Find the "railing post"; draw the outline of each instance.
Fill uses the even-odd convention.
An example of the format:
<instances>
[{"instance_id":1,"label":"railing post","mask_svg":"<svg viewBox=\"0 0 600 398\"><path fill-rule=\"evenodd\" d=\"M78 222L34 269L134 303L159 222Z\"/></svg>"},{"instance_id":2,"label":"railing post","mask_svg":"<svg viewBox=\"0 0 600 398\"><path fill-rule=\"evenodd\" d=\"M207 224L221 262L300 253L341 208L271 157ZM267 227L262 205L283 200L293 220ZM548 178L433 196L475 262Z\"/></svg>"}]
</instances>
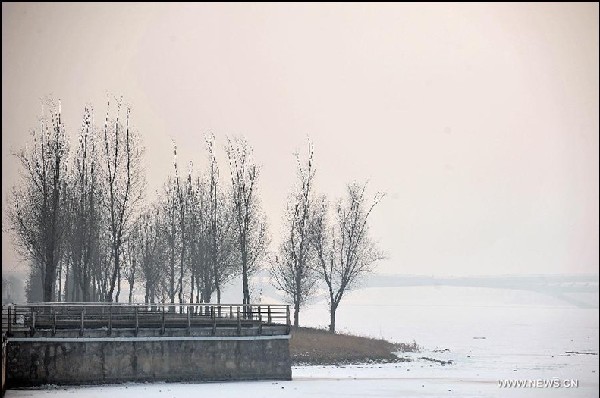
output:
<instances>
[{"instance_id":1,"label":"railing post","mask_svg":"<svg viewBox=\"0 0 600 398\"><path fill-rule=\"evenodd\" d=\"M134 310L135 312L135 335L137 338L139 329L138 310L138 307L136 306Z\"/></svg>"},{"instance_id":2,"label":"railing post","mask_svg":"<svg viewBox=\"0 0 600 398\"><path fill-rule=\"evenodd\" d=\"M188 307L187 310L187 334L190 335L191 331L191 316L190 311L191 307Z\"/></svg>"},{"instance_id":3,"label":"railing post","mask_svg":"<svg viewBox=\"0 0 600 398\"><path fill-rule=\"evenodd\" d=\"M262 318L261 307L259 304L258 309L258 317L259 323L258 334L261 335L262 335Z\"/></svg>"},{"instance_id":4,"label":"railing post","mask_svg":"<svg viewBox=\"0 0 600 398\"><path fill-rule=\"evenodd\" d=\"M84 320L85 308L82 308L81 312L81 316L80 333L79 331L80 336L83 336L84 332Z\"/></svg>"},{"instance_id":5,"label":"railing post","mask_svg":"<svg viewBox=\"0 0 600 398\"><path fill-rule=\"evenodd\" d=\"M35 333L36 319L36 313L34 309L34 307L32 307L31 310L31 316L32 322L30 332L30 333L32 337Z\"/></svg>"},{"instance_id":6,"label":"railing post","mask_svg":"<svg viewBox=\"0 0 600 398\"><path fill-rule=\"evenodd\" d=\"M212 335L214 336L216 333L216 314L215 307L213 306L211 306L212 327Z\"/></svg>"},{"instance_id":7,"label":"railing post","mask_svg":"<svg viewBox=\"0 0 600 398\"><path fill-rule=\"evenodd\" d=\"M241 326L240 313L240 309L238 305L237 307L237 331L238 335L241 335Z\"/></svg>"},{"instance_id":8,"label":"railing post","mask_svg":"<svg viewBox=\"0 0 600 398\"><path fill-rule=\"evenodd\" d=\"M271 307L272 306L268 305L268 324L271 324L272 322Z\"/></svg>"},{"instance_id":9,"label":"railing post","mask_svg":"<svg viewBox=\"0 0 600 398\"><path fill-rule=\"evenodd\" d=\"M12 306L10 304L7 309L7 323L8 323L7 327L8 331L7 329L8 336L11 336L11 322L12 324L11 317L11 310Z\"/></svg>"},{"instance_id":10,"label":"railing post","mask_svg":"<svg viewBox=\"0 0 600 398\"><path fill-rule=\"evenodd\" d=\"M52 332L52 336L55 336L56 332L56 328L57 316L56 312L53 308L51 312L52 313L53 319Z\"/></svg>"},{"instance_id":11,"label":"railing post","mask_svg":"<svg viewBox=\"0 0 600 398\"><path fill-rule=\"evenodd\" d=\"M112 334L112 304L109 308L109 312L108 329L108 335L111 336ZM104 308L102 310L104 313Z\"/></svg>"},{"instance_id":12,"label":"railing post","mask_svg":"<svg viewBox=\"0 0 600 398\"><path fill-rule=\"evenodd\" d=\"M165 309L163 304L162 311L162 318L161 331L161 335L165 333Z\"/></svg>"},{"instance_id":13,"label":"railing post","mask_svg":"<svg viewBox=\"0 0 600 398\"><path fill-rule=\"evenodd\" d=\"M286 318L287 332L289 335L290 331L290 325L291 327L290 318L290 306L288 305L286 305Z\"/></svg>"}]
</instances>

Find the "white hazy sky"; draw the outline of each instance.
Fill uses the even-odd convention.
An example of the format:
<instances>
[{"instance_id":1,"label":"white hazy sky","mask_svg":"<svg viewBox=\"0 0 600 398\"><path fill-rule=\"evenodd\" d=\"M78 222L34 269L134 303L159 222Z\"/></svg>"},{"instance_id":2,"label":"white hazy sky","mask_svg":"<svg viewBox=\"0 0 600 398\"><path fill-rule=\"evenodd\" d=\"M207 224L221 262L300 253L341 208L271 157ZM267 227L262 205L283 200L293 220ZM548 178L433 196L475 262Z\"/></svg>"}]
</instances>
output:
<instances>
[{"instance_id":1,"label":"white hazy sky","mask_svg":"<svg viewBox=\"0 0 600 398\"><path fill-rule=\"evenodd\" d=\"M263 166L259 189L270 220L274 243L279 241L281 216L295 176L294 150L304 150L307 135L314 141L317 170L317 188L332 198L343 194L346 181L369 179L372 194L379 189L389 194L372 216L372 233L390 257L379 266L380 272L446 275L525 273L597 273L599 257L598 4L118 4L2 4L2 197L4 210L11 187L18 182L18 165L10 153L24 145L40 114L40 98L50 93L61 100L68 130L75 135L86 102L92 102L100 116L105 112L106 92L124 96L133 107L133 122L144 138L150 194L162 184L172 166L171 138L179 144L182 164L192 159L197 167L205 166L204 134L212 131L222 146L226 135L245 135L254 147L256 160ZM19 268L9 235L2 232L2 271Z\"/></svg>"}]
</instances>

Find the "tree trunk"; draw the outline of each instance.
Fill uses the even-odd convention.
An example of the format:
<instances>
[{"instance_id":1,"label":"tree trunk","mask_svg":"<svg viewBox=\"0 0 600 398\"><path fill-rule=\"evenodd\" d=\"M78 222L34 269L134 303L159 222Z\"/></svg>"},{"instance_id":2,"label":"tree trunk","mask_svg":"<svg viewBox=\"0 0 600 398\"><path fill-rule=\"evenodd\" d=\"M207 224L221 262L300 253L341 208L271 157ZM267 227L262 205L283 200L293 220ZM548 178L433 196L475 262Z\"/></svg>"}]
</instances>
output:
<instances>
[{"instance_id":1,"label":"tree trunk","mask_svg":"<svg viewBox=\"0 0 600 398\"><path fill-rule=\"evenodd\" d=\"M221 302L221 287L220 278L217 267L215 266L216 264L216 260L214 260L213 268L214 278L214 287L217 294L217 303L220 304Z\"/></svg>"},{"instance_id":2,"label":"tree trunk","mask_svg":"<svg viewBox=\"0 0 600 398\"><path fill-rule=\"evenodd\" d=\"M179 289L178 295L180 305L184 303L184 292L183 281L184 275L183 248L182 250L182 255L180 265ZM183 306L180 306L180 313L183 313Z\"/></svg>"},{"instance_id":3,"label":"tree trunk","mask_svg":"<svg viewBox=\"0 0 600 398\"><path fill-rule=\"evenodd\" d=\"M113 252L115 264L115 268L112 275L110 282L110 287L108 293L108 301L113 303L113 295L116 282L120 271L119 252L119 244L115 242L113 245ZM116 302L118 302L118 293Z\"/></svg>"},{"instance_id":4,"label":"tree trunk","mask_svg":"<svg viewBox=\"0 0 600 398\"><path fill-rule=\"evenodd\" d=\"M87 302L91 301L90 296L90 277L88 276L84 276L83 279L83 285L81 290L83 297L83 301ZM79 290L81 289L77 289L77 295L79 298Z\"/></svg>"},{"instance_id":5,"label":"tree trunk","mask_svg":"<svg viewBox=\"0 0 600 398\"><path fill-rule=\"evenodd\" d=\"M170 270L170 287L169 296L171 304L175 304L175 251L174 242L173 242L171 247ZM174 307L169 307L169 311L172 311Z\"/></svg>"},{"instance_id":6,"label":"tree trunk","mask_svg":"<svg viewBox=\"0 0 600 398\"><path fill-rule=\"evenodd\" d=\"M50 302L54 301L55 276L55 268L53 255L52 254L47 257L49 259L46 264L44 276L43 293L43 300L46 302Z\"/></svg>"},{"instance_id":7,"label":"tree trunk","mask_svg":"<svg viewBox=\"0 0 600 398\"><path fill-rule=\"evenodd\" d=\"M72 289L70 289L70 284L72 284L72 283L70 276L69 267L67 264L66 269L65 278L64 291L64 295L65 301L70 302L68 301L73 301L72 294L71 296L70 291L72 291Z\"/></svg>"},{"instance_id":8,"label":"tree trunk","mask_svg":"<svg viewBox=\"0 0 600 398\"><path fill-rule=\"evenodd\" d=\"M119 267L118 271L117 284L117 290L115 298L115 302L119 303L119 297L121 289L121 272Z\"/></svg>"},{"instance_id":9,"label":"tree trunk","mask_svg":"<svg viewBox=\"0 0 600 398\"><path fill-rule=\"evenodd\" d=\"M250 304L250 296L248 282L247 268L245 267L244 266L243 277L243 297L244 311L243 311L246 318L250 315L248 312L248 308L245 306Z\"/></svg>"},{"instance_id":10,"label":"tree trunk","mask_svg":"<svg viewBox=\"0 0 600 398\"><path fill-rule=\"evenodd\" d=\"M190 293L190 303L191 305L194 301L194 294L195 286L194 279L193 270L192 268L192 272L190 280L191 284Z\"/></svg>"},{"instance_id":11,"label":"tree trunk","mask_svg":"<svg viewBox=\"0 0 600 398\"><path fill-rule=\"evenodd\" d=\"M129 304L133 303L132 302L133 294L133 281L130 281L129 295L128 300Z\"/></svg>"},{"instance_id":12,"label":"tree trunk","mask_svg":"<svg viewBox=\"0 0 600 398\"><path fill-rule=\"evenodd\" d=\"M299 317L301 297L301 290L302 286L301 282L300 273L296 271L295 280L295 290L296 288L294 295L294 328L298 328L299 324ZM297 269L299 268L301 267L297 267Z\"/></svg>"},{"instance_id":13,"label":"tree trunk","mask_svg":"<svg viewBox=\"0 0 600 398\"><path fill-rule=\"evenodd\" d=\"M298 328L299 326L299 315L300 309L299 300L296 300L295 304L294 302L294 328Z\"/></svg>"},{"instance_id":14,"label":"tree trunk","mask_svg":"<svg viewBox=\"0 0 600 398\"><path fill-rule=\"evenodd\" d=\"M61 298L62 292L62 266L59 266L58 269L58 284L57 297L57 301L60 302L62 301L62 296Z\"/></svg>"},{"instance_id":15,"label":"tree trunk","mask_svg":"<svg viewBox=\"0 0 600 398\"><path fill-rule=\"evenodd\" d=\"M196 286L197 284L196 293L196 303L200 303L202 302L201 293L201 282L199 276L196 276Z\"/></svg>"},{"instance_id":16,"label":"tree trunk","mask_svg":"<svg viewBox=\"0 0 600 398\"><path fill-rule=\"evenodd\" d=\"M81 290L78 285L74 285L74 300L75 302L79 302L81 298L82 292L81 294ZM84 294L84 300L82 301L90 301L89 299L89 294L88 292L88 297L86 300L85 297L86 297ZM88 291L89 293L89 290Z\"/></svg>"},{"instance_id":17,"label":"tree trunk","mask_svg":"<svg viewBox=\"0 0 600 398\"><path fill-rule=\"evenodd\" d=\"M186 240L185 229L185 212L181 210L180 216L181 214L181 222L180 226L181 232L181 243L180 266L179 289L179 303L182 304L184 303L184 288L183 284L184 274L185 254L186 246L185 238ZM183 306L180 306L180 313L183 313Z\"/></svg>"},{"instance_id":18,"label":"tree trunk","mask_svg":"<svg viewBox=\"0 0 600 398\"><path fill-rule=\"evenodd\" d=\"M250 315L246 306L250 304L250 297L249 286L248 275L247 258L247 254L244 248L242 252L243 287L243 305L244 303L243 310L244 318L246 318Z\"/></svg>"},{"instance_id":19,"label":"tree trunk","mask_svg":"<svg viewBox=\"0 0 600 398\"><path fill-rule=\"evenodd\" d=\"M336 316L337 304L333 304L333 302L330 306L330 323L329 328L331 333L335 334L336 324Z\"/></svg>"}]
</instances>

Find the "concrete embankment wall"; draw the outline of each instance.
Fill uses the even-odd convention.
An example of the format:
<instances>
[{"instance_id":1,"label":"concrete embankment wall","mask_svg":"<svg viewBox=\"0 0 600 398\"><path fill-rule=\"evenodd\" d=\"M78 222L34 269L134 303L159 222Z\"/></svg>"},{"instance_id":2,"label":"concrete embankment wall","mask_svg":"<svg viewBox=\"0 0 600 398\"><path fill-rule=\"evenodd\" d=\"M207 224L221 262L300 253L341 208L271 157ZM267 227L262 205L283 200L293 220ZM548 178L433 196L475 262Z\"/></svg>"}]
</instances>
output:
<instances>
[{"instance_id":1,"label":"concrete embankment wall","mask_svg":"<svg viewBox=\"0 0 600 398\"><path fill-rule=\"evenodd\" d=\"M6 371L6 342L4 333L2 333L2 395L3 397L5 391Z\"/></svg>"},{"instance_id":2,"label":"concrete embankment wall","mask_svg":"<svg viewBox=\"0 0 600 398\"><path fill-rule=\"evenodd\" d=\"M200 336L76 337L9 338L7 349L7 388L48 384L89 384L118 383L132 381L203 381L268 379L291 380L291 363L289 351L289 335L277 336L222 336L206 337Z\"/></svg>"}]
</instances>

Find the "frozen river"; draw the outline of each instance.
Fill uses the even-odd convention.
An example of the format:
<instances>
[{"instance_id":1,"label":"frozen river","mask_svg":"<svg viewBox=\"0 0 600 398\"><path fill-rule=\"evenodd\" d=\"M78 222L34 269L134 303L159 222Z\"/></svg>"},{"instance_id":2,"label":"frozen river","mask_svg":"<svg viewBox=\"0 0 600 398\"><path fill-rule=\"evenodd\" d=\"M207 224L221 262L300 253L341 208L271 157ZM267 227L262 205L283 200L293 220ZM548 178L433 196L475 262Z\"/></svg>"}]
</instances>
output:
<instances>
[{"instance_id":1,"label":"frozen river","mask_svg":"<svg viewBox=\"0 0 600 398\"><path fill-rule=\"evenodd\" d=\"M334 367L293 367L293 381L285 382L214 383L198 384L133 384L110 386L7 391L6 398L21 397L168 397L180 398L196 396L219 397L417 397L440 396L475 397L534 397L545 396L568 397L597 397L599 393L598 374L599 325L598 310L598 293L577 293L576 302L586 304L578 305L533 291L481 288L420 286L416 287L364 288L351 293L344 299L338 312L338 330L403 342L416 341L422 348L421 353L405 354L414 361L395 364ZM326 327L329 320L325 302L314 303L300 314L303 325ZM499 382L503 381L528 383L526 387L500 387ZM421 357L449 361L453 363L444 366Z\"/></svg>"}]
</instances>

